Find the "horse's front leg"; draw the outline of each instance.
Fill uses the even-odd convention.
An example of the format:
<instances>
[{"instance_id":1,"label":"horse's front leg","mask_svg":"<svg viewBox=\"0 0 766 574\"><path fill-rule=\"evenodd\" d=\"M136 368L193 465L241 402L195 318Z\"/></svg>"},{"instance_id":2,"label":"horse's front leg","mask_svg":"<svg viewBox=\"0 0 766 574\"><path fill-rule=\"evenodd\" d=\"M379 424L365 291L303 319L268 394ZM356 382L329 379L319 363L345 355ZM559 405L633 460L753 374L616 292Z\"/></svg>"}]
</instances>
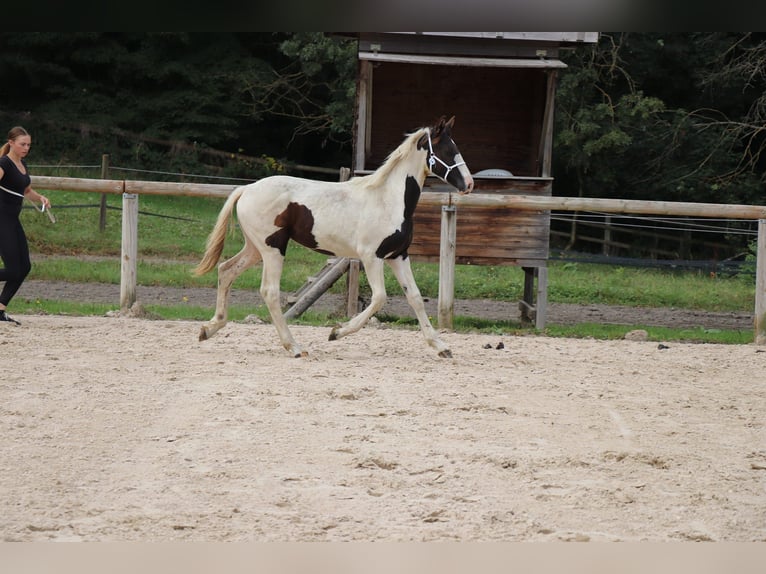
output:
<instances>
[{"instance_id":1,"label":"horse's front leg","mask_svg":"<svg viewBox=\"0 0 766 574\"><path fill-rule=\"evenodd\" d=\"M218 265L218 283L215 314L208 323L202 326L199 335L199 340L203 341L211 337L228 322L228 304L231 287L235 279L248 268L260 261L260 254L252 245L246 244L241 251L231 258Z\"/></svg>"},{"instance_id":2,"label":"horse's front leg","mask_svg":"<svg viewBox=\"0 0 766 574\"><path fill-rule=\"evenodd\" d=\"M432 325L427 315L420 291L416 284L411 268L409 257L398 257L394 259L387 260L403 290L409 304L415 312L422 332L426 340L431 347L437 350L440 357L445 358L451 358L452 354L446 344L442 342Z\"/></svg>"},{"instance_id":3,"label":"horse's front leg","mask_svg":"<svg viewBox=\"0 0 766 574\"><path fill-rule=\"evenodd\" d=\"M366 324L369 319L383 307L386 301L386 292L384 278L384 273L383 260L376 257L369 260L363 261L365 272L372 292L370 304L346 323L336 326L332 331L328 340L336 340L359 330Z\"/></svg>"}]
</instances>

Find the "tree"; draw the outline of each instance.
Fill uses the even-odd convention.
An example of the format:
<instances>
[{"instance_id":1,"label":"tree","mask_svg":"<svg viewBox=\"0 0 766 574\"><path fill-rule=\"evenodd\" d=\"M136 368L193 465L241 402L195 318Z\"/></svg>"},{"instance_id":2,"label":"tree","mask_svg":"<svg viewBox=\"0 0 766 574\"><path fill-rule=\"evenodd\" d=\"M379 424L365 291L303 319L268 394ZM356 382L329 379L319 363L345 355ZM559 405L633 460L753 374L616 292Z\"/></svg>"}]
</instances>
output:
<instances>
[{"instance_id":1,"label":"tree","mask_svg":"<svg viewBox=\"0 0 766 574\"><path fill-rule=\"evenodd\" d=\"M722 57L733 64L741 61L731 56L732 37L725 34L649 34L605 33L596 47L576 51L569 60L570 69L563 73L558 98L556 139L557 187L579 195L667 200L747 203L760 186L754 174L762 153L762 121L763 103L749 104L755 94L763 95L762 77L759 90L752 87L752 80L764 70L753 66L761 52L756 49L747 53L750 66L722 66ZM748 84L742 80L743 70L755 71ZM738 82L722 82L736 70L739 74Z\"/></svg>"},{"instance_id":2,"label":"tree","mask_svg":"<svg viewBox=\"0 0 766 574\"><path fill-rule=\"evenodd\" d=\"M597 47L576 50L568 60L570 68L563 73L558 91L554 156L557 161L557 187L564 188L578 196L604 197L625 196L625 164L632 162L631 156L646 137L646 130L664 109L662 100L646 96L636 86L623 61L624 36L603 34Z\"/></svg>"},{"instance_id":3,"label":"tree","mask_svg":"<svg viewBox=\"0 0 766 574\"><path fill-rule=\"evenodd\" d=\"M728 171L719 176L722 181L734 180L746 174L756 174L766 183L766 34L747 33L710 33L705 40L720 47L716 56L701 77L701 85L711 91L718 91L731 94L730 98L736 105L718 110L697 110L691 114L697 122L699 129L719 132L722 145L735 147L739 154L739 161Z\"/></svg>"},{"instance_id":4,"label":"tree","mask_svg":"<svg viewBox=\"0 0 766 574\"><path fill-rule=\"evenodd\" d=\"M570 68L563 72L557 102L557 125L555 135L554 172L558 194L719 203L762 203L764 147L764 51L761 40L751 35L720 33L629 34L625 33L603 33L597 46L576 50L568 59ZM569 247L575 243L577 232L576 223L571 228Z\"/></svg>"},{"instance_id":5,"label":"tree","mask_svg":"<svg viewBox=\"0 0 766 574\"><path fill-rule=\"evenodd\" d=\"M292 138L309 135L319 135L325 144L331 141L342 144L350 144L353 121L353 107L356 85L356 43L319 32L304 32L291 34L279 43L280 51L289 59L282 69L274 69L271 78L265 81L261 77L249 85L247 91L251 98L253 116L270 115L285 119L292 127Z\"/></svg>"},{"instance_id":6,"label":"tree","mask_svg":"<svg viewBox=\"0 0 766 574\"><path fill-rule=\"evenodd\" d=\"M354 76L348 44L316 34L236 33L11 33L0 35L0 69L3 79L3 107L6 122L22 123L35 133L35 157L48 157L58 162L73 163L82 158L91 161L105 151L113 154L113 162L152 168L194 170L201 160L192 150L212 148L248 155L283 157L289 152L294 161L319 165L328 160L337 165L334 156L348 138L352 114L348 99L353 97ZM176 141L179 145L168 148L165 141Z\"/></svg>"}]
</instances>

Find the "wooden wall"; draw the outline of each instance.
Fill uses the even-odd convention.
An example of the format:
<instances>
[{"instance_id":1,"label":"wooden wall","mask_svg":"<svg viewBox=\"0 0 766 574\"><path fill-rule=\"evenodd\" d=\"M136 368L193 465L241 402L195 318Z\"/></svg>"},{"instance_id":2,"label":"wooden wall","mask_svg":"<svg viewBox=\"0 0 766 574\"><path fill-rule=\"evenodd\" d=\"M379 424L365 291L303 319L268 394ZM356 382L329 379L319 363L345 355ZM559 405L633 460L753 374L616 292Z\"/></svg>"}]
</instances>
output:
<instances>
[{"instance_id":1,"label":"wooden wall","mask_svg":"<svg viewBox=\"0 0 766 574\"><path fill-rule=\"evenodd\" d=\"M453 136L472 172L493 168L506 169L519 176L540 176L539 153L546 93L547 73L541 69L532 69L409 64L382 62L375 64L372 76L371 133L371 148L365 164L366 171L376 169L391 151L399 145L408 132L431 123L441 115L457 117Z\"/></svg>"},{"instance_id":2,"label":"wooden wall","mask_svg":"<svg viewBox=\"0 0 766 574\"><path fill-rule=\"evenodd\" d=\"M550 229L550 212L546 210L522 210L503 207L489 208L485 207L457 206L456 262L460 264L545 266L548 256ZM414 240L408 252L414 260L437 262L439 258L441 231L441 206L419 204L414 215ZM500 193L504 195L527 195L550 196L552 185L551 178L485 179L484 184L492 184L480 193ZM430 177L425 187L426 191L450 192L448 186Z\"/></svg>"},{"instance_id":3,"label":"wooden wall","mask_svg":"<svg viewBox=\"0 0 766 574\"><path fill-rule=\"evenodd\" d=\"M362 120L368 122L366 130L369 147L364 160L364 171L371 171L379 167L391 151L401 143L407 133L434 122L439 116L457 116L453 136L472 174L487 169L505 169L514 175L510 178L476 178L475 193L551 195L552 178L542 176L541 155L545 109L548 92L548 70L536 68L497 67L410 63L379 61L371 64L369 100L358 94ZM480 208L462 206L457 211L456 262L463 264L545 266L548 256L550 221L549 211L523 211L504 208ZM415 235L409 254L417 261L438 261L440 249L441 207L420 205L415 213ZM450 188L435 178L427 178L427 190L450 193Z\"/></svg>"}]
</instances>

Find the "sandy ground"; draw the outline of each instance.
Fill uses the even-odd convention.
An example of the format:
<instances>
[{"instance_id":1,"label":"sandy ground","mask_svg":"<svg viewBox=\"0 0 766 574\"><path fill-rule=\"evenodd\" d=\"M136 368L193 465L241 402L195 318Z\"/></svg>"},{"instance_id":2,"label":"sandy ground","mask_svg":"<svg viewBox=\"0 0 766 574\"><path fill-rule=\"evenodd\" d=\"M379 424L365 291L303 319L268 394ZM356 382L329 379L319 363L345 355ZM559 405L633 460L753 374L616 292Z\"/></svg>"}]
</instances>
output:
<instances>
[{"instance_id":1,"label":"sandy ground","mask_svg":"<svg viewBox=\"0 0 766 574\"><path fill-rule=\"evenodd\" d=\"M279 344L272 325L230 324L210 341L197 342L198 323L112 317L20 316L22 327L0 324L0 346L5 366L0 388L0 462L0 540L165 541L169 540L242 541L545 541L549 540L766 541L766 352L753 345L731 346L638 342L443 334L456 358L440 360L416 331L369 327L341 341L329 342L327 328L293 327L294 334L311 351L308 359L291 359Z\"/></svg>"}]
</instances>

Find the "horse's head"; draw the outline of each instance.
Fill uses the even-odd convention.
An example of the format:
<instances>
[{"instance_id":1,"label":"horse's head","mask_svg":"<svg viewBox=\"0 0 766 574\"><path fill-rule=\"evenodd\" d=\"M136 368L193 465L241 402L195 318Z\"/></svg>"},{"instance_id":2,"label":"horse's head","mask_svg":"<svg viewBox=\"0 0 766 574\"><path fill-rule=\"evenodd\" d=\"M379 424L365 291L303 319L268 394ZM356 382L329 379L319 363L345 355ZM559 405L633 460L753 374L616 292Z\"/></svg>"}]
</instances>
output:
<instances>
[{"instance_id":1,"label":"horse's head","mask_svg":"<svg viewBox=\"0 0 766 574\"><path fill-rule=\"evenodd\" d=\"M451 117L447 122L443 116L436 125L428 129L428 133L419 140L419 147L425 148L428 154L427 158L428 168L430 172L453 186L461 193L469 193L473 190L474 182L468 168L451 136L451 131L456 117Z\"/></svg>"}]
</instances>

